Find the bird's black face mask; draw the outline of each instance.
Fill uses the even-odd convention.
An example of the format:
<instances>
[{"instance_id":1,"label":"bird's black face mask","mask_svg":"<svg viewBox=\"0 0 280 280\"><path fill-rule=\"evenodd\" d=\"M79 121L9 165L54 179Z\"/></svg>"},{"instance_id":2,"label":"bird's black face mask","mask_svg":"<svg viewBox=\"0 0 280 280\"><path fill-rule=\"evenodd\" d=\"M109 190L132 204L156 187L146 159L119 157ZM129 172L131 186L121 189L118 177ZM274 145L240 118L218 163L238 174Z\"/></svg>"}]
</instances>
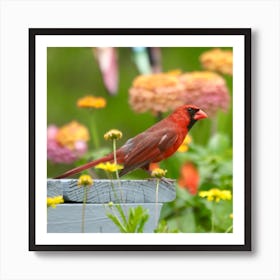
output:
<instances>
[{"instance_id":1,"label":"bird's black face mask","mask_svg":"<svg viewBox=\"0 0 280 280\"><path fill-rule=\"evenodd\" d=\"M199 109L189 108L187 110L187 114L189 114L190 118L190 122L187 127L188 131L189 131L196 122L197 120L194 119L194 117L197 111L198 113Z\"/></svg>"}]
</instances>

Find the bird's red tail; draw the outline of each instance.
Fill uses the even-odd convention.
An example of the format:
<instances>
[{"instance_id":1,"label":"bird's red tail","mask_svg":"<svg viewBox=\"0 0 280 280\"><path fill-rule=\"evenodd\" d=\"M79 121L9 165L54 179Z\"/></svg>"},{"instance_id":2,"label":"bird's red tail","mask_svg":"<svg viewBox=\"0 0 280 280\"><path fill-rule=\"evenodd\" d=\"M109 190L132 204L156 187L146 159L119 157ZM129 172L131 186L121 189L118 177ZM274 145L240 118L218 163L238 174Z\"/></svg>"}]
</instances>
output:
<instances>
[{"instance_id":1,"label":"bird's red tail","mask_svg":"<svg viewBox=\"0 0 280 280\"><path fill-rule=\"evenodd\" d=\"M65 178L78 173L82 171L95 166L100 163L111 161L113 160L113 154L111 154L104 157L90 162L83 165L70 170L54 178L55 179L60 179Z\"/></svg>"}]
</instances>

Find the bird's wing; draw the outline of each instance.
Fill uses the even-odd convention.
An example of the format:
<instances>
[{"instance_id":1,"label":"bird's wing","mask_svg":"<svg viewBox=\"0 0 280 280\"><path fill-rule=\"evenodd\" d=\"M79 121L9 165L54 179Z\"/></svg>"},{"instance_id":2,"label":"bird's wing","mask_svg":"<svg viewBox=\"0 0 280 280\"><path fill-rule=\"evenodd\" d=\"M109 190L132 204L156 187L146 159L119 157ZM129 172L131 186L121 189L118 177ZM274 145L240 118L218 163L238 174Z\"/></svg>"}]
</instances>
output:
<instances>
[{"instance_id":1,"label":"bird's wing","mask_svg":"<svg viewBox=\"0 0 280 280\"><path fill-rule=\"evenodd\" d=\"M168 149L173 146L178 138L176 131L169 129L163 128L163 129L155 131L146 132L128 141L127 144L128 149L124 158L124 164L125 168L121 172L122 175L127 173L132 170L142 167L152 162Z\"/></svg>"}]
</instances>

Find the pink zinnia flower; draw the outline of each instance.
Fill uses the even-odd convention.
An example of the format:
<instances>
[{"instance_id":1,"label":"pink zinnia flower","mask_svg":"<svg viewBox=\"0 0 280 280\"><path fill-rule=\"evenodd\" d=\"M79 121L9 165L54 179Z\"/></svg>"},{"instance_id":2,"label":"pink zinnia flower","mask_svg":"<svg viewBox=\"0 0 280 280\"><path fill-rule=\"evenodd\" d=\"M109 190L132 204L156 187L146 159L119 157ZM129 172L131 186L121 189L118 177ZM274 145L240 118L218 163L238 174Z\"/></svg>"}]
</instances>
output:
<instances>
[{"instance_id":1,"label":"pink zinnia flower","mask_svg":"<svg viewBox=\"0 0 280 280\"><path fill-rule=\"evenodd\" d=\"M228 110L230 103L230 97L228 89L225 81L223 77L213 72L205 71L201 71L199 72L192 72L184 74L180 77L181 81L185 86L185 91L183 95L182 94L182 99L185 104L193 104L206 111L209 116L213 116L220 110L225 112Z\"/></svg>"},{"instance_id":2,"label":"pink zinnia flower","mask_svg":"<svg viewBox=\"0 0 280 280\"><path fill-rule=\"evenodd\" d=\"M87 152L87 144L88 134L87 129L83 126L75 122L73 122L61 128L59 128L54 125L50 125L47 130L47 158L51 161L55 163L65 163L69 164L72 163L82 156ZM66 142L58 141L62 139L62 135L65 135L64 141ZM70 134L67 136L65 133L68 131ZM73 123L75 126L75 130L73 130ZM72 129L68 130L68 127Z\"/></svg>"}]
</instances>

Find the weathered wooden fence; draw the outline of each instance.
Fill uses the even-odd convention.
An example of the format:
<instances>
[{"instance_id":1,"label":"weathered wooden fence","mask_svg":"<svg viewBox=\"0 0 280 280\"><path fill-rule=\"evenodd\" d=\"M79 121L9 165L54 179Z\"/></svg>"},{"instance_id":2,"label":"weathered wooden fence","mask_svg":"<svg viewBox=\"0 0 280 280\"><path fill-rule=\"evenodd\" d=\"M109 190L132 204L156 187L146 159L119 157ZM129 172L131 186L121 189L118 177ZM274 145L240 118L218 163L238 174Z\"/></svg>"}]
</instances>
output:
<instances>
[{"instance_id":1,"label":"weathered wooden fence","mask_svg":"<svg viewBox=\"0 0 280 280\"><path fill-rule=\"evenodd\" d=\"M148 210L149 215L149 219L145 225L144 232L153 232L156 226L156 221L159 217L161 208L164 203L174 200L176 196L175 188L174 184L164 181L160 181L158 192L158 198L156 204L156 180L95 180L94 185L88 188L87 193L87 197L84 220L84 232L99 233L118 233L119 229L107 216L109 209L108 203L120 204L125 213L128 213L129 208L140 206ZM52 197L62 195L64 199L65 203L57 205L55 208L48 207L48 220L47 231L50 233L77 233L81 232L82 213L84 193L84 188L78 187L76 179L48 179L47 184L47 196Z\"/></svg>"}]
</instances>

